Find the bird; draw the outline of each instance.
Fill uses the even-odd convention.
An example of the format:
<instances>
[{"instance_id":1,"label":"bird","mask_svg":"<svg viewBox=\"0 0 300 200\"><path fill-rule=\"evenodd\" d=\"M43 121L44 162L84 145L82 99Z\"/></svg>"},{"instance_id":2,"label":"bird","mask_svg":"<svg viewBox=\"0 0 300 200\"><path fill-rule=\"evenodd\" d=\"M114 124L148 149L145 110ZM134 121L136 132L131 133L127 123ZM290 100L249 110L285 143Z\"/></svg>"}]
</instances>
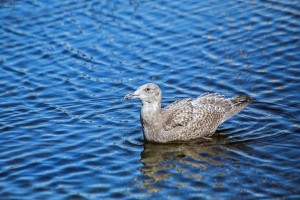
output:
<instances>
[{"instance_id":1,"label":"bird","mask_svg":"<svg viewBox=\"0 0 300 200\"><path fill-rule=\"evenodd\" d=\"M252 101L252 97L241 95L230 98L226 98L218 93L205 93L195 98L187 98L180 100L174 102L162 109L161 107L162 99L162 93L160 88L154 83L146 83L138 88L137 90L128 94L123 98L127 100L132 99L139 99L142 103L142 107L140 113L140 119L143 129L144 139L151 142L164 143L176 141L187 141L199 138L204 138L212 136L215 132L219 125L240 112Z\"/></svg>"}]
</instances>

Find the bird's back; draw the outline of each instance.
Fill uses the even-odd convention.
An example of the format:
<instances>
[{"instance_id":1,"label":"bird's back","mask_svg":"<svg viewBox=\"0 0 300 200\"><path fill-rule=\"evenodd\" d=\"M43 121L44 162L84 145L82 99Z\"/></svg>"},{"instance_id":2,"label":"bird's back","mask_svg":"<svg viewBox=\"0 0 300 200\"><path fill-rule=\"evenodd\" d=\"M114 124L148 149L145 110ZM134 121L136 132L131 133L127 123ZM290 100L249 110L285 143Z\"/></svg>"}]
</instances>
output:
<instances>
[{"instance_id":1,"label":"bird's back","mask_svg":"<svg viewBox=\"0 0 300 200\"><path fill-rule=\"evenodd\" d=\"M246 96L238 96L231 98L227 98L227 99L223 96L217 93L209 94L210 93L205 93L194 100L194 104L195 106L200 105L211 105L211 106L220 108L224 110L224 115L222 119L222 123L223 122L227 120L237 114L245 108L252 100L250 97Z\"/></svg>"},{"instance_id":2,"label":"bird's back","mask_svg":"<svg viewBox=\"0 0 300 200\"><path fill-rule=\"evenodd\" d=\"M244 96L239 96L227 99L222 96L218 94L204 94L195 99L190 98L175 102L171 104L162 110L162 113L165 120L163 127L165 131L173 131L174 137L178 137L176 139L184 140L188 140L194 138L200 137L207 136L213 133L221 123L232 117L238 113L246 107L251 101L250 97Z\"/></svg>"}]
</instances>

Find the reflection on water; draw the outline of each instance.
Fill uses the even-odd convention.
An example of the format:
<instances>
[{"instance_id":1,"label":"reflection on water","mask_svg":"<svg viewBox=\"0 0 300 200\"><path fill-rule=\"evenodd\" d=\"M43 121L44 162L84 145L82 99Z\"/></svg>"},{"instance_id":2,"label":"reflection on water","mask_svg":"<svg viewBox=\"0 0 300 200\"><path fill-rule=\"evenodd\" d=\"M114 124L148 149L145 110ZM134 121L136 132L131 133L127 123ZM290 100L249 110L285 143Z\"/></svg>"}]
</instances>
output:
<instances>
[{"instance_id":1,"label":"reflection on water","mask_svg":"<svg viewBox=\"0 0 300 200\"><path fill-rule=\"evenodd\" d=\"M283 189L282 184L288 182L295 180L297 175L284 175L276 165L271 164L270 155L260 148L254 149L250 146L241 142L230 142L230 140L220 137L210 141L202 141L184 144L180 143L169 144L145 143L143 152L141 154L141 161L143 165L140 170L147 178L142 181L141 187L154 195L164 189L166 185L175 187L169 191L181 195L185 192L179 192L180 188L189 188L190 193L184 195L189 198L196 197L217 197L216 192L220 192L225 193L227 198L252 198L252 194L260 194L261 197L266 197L270 195L279 196ZM271 175L267 173L268 171L276 174L282 178L275 178ZM294 188L289 188L295 192L299 192L299 190ZM275 190L269 191L270 187L274 188ZM288 177L289 181L282 181ZM253 175L248 176L249 172ZM202 191L210 191L205 193Z\"/></svg>"},{"instance_id":2,"label":"reflection on water","mask_svg":"<svg viewBox=\"0 0 300 200\"><path fill-rule=\"evenodd\" d=\"M156 192L163 188L155 188L155 184L159 182L165 181L172 176L172 171L174 170L179 173L186 174L184 175L200 182L201 182L206 178L201 175L209 166L221 167L223 163L218 158L224 156L224 151L222 151L222 147L218 147L214 145L209 145L198 142L200 143L187 144L177 143L171 144L145 143L143 152L141 154L141 161L144 166L140 168L141 172L145 175L151 178L143 183L143 187L153 192ZM180 180L177 180L172 184L180 186L181 185ZM189 167L193 168L193 173L189 172L186 168L191 168ZM194 172L198 171L198 173Z\"/></svg>"}]
</instances>

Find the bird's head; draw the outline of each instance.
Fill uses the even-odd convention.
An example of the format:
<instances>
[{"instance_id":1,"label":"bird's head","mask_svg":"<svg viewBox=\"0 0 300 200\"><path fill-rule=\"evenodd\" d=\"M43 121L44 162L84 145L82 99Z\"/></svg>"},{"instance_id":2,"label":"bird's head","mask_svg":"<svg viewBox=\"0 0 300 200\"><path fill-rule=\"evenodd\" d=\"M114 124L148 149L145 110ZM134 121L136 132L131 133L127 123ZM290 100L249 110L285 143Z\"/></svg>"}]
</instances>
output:
<instances>
[{"instance_id":1,"label":"bird's head","mask_svg":"<svg viewBox=\"0 0 300 200\"><path fill-rule=\"evenodd\" d=\"M135 92L127 94L124 98L126 99L130 99L137 98L141 100L143 104L146 103L161 103L162 93L160 89L156 84L152 83L148 83L139 87Z\"/></svg>"}]
</instances>

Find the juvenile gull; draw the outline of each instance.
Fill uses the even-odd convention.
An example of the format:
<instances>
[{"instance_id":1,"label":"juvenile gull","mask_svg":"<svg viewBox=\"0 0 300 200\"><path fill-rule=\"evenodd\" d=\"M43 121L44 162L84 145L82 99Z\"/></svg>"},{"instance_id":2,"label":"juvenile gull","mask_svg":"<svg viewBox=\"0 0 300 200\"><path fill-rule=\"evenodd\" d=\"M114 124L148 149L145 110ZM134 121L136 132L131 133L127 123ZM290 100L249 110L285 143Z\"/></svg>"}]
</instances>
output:
<instances>
[{"instance_id":1,"label":"juvenile gull","mask_svg":"<svg viewBox=\"0 0 300 200\"><path fill-rule=\"evenodd\" d=\"M211 136L216 130L219 125L235 115L245 108L251 101L251 98L247 96L238 96L226 99L221 95L216 93L212 94L206 93L200 96L195 99L189 98L174 102L168 106L162 109L161 108L162 93L159 87L153 83L147 83L147 84L140 86L135 92L128 94L123 98L128 99L137 98L142 101L141 115L140 116L144 134L146 140L163 143L178 140L189 140L197 138Z\"/></svg>"}]
</instances>

